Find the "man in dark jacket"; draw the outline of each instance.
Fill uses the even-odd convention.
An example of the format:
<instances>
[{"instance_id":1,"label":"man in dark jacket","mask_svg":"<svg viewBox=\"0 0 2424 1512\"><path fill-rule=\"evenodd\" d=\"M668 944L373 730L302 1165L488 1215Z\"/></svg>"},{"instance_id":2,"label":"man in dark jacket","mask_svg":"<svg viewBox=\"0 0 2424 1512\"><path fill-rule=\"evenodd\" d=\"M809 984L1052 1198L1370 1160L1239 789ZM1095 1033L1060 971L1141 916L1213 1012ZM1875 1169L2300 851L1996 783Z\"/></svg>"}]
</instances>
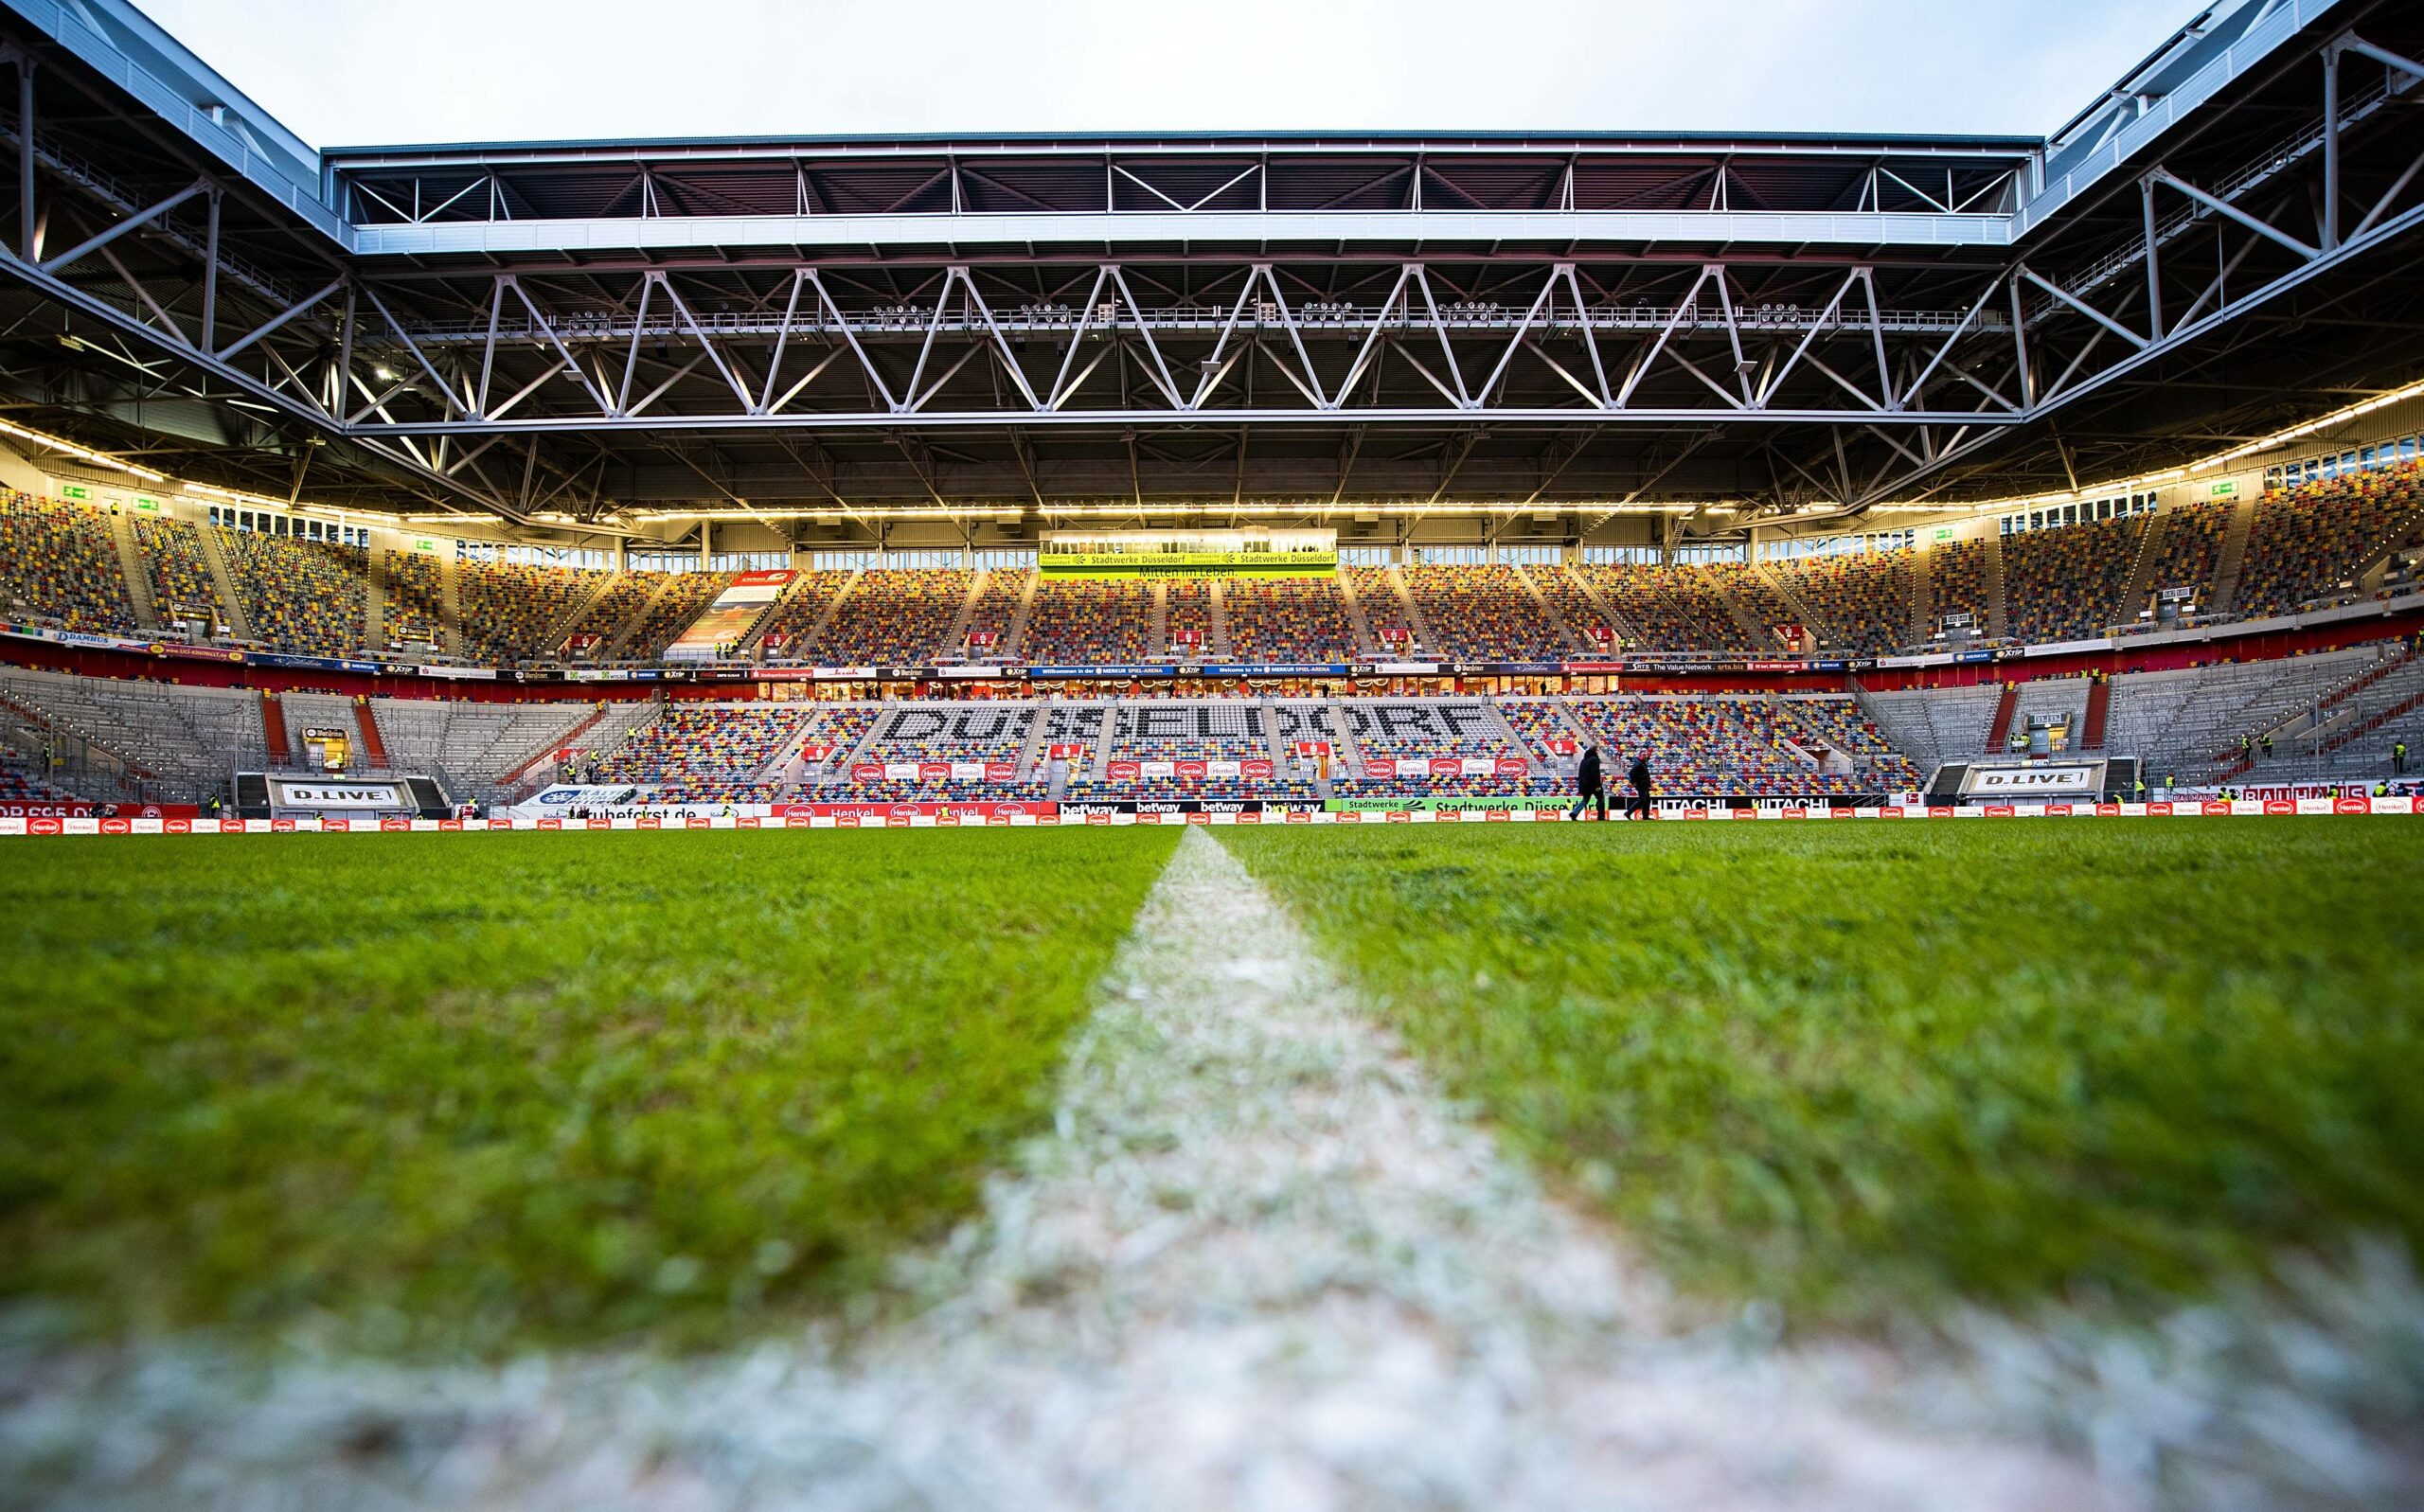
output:
<instances>
[{"instance_id":1,"label":"man in dark jacket","mask_svg":"<svg viewBox=\"0 0 2424 1512\"><path fill-rule=\"evenodd\" d=\"M1646 756L1637 756L1631 765L1628 776L1634 793L1624 809L1628 816L1637 813L1639 818L1646 820L1651 818L1651 774Z\"/></svg>"},{"instance_id":2,"label":"man in dark jacket","mask_svg":"<svg viewBox=\"0 0 2424 1512\"><path fill-rule=\"evenodd\" d=\"M1603 780L1603 767L1599 749L1595 743L1587 748L1577 767L1577 800L1569 814L1569 820L1581 820L1588 807L1596 802L1596 819L1604 822L1607 818L1607 801Z\"/></svg>"}]
</instances>

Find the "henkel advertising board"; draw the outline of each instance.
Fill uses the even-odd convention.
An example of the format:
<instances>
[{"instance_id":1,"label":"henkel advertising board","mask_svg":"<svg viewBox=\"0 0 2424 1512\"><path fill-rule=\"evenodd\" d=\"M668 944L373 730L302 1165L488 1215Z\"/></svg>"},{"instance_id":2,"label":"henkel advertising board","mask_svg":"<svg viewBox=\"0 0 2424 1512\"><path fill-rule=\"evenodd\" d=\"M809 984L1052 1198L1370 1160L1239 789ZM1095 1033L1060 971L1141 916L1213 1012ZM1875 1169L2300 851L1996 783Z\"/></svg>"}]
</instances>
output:
<instances>
[{"instance_id":1,"label":"henkel advertising board","mask_svg":"<svg viewBox=\"0 0 2424 1512\"><path fill-rule=\"evenodd\" d=\"M1500 776L1524 776L1529 771L1528 761L1518 757L1435 756L1431 757L1367 757L1363 774L1367 780L1383 780L1396 777L1495 775Z\"/></svg>"},{"instance_id":2,"label":"henkel advertising board","mask_svg":"<svg viewBox=\"0 0 2424 1512\"><path fill-rule=\"evenodd\" d=\"M1962 795L1974 800L1995 802L2059 797L2095 798L2104 788L2105 762L2097 761L2071 763L1972 764L1962 778Z\"/></svg>"},{"instance_id":3,"label":"henkel advertising board","mask_svg":"<svg viewBox=\"0 0 2424 1512\"><path fill-rule=\"evenodd\" d=\"M759 570L740 573L695 620L675 638L664 654L668 662L703 662L722 659L724 647L737 641L773 600L779 596L795 574L788 570Z\"/></svg>"},{"instance_id":4,"label":"henkel advertising board","mask_svg":"<svg viewBox=\"0 0 2424 1512\"><path fill-rule=\"evenodd\" d=\"M1051 802L984 801L955 802L841 803L816 802L773 806L769 816L789 819L827 819L882 820L952 815L988 819L1027 817L1043 818L1057 816L1060 806Z\"/></svg>"}]
</instances>

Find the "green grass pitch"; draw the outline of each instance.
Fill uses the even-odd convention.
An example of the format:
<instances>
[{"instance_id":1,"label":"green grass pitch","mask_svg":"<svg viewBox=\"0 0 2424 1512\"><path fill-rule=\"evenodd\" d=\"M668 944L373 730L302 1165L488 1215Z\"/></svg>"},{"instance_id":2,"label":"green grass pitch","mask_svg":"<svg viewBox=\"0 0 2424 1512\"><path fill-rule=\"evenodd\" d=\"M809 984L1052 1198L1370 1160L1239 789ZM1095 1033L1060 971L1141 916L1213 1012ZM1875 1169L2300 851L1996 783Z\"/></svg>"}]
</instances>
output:
<instances>
[{"instance_id":1,"label":"green grass pitch","mask_svg":"<svg viewBox=\"0 0 2424 1512\"><path fill-rule=\"evenodd\" d=\"M1040 1117L1069 1031L1176 837L1069 830L962 837L952 831L447 836L15 845L0 881L0 1293L71 1299L91 1326L116 1331L204 1323L280 1328L330 1318L352 1340L402 1349L475 1349L615 1334L704 1343L865 1285L888 1254L970 1211L988 1165Z\"/></svg>"},{"instance_id":2,"label":"green grass pitch","mask_svg":"<svg viewBox=\"0 0 2424 1512\"><path fill-rule=\"evenodd\" d=\"M1809 1313L1855 1319L1959 1298L2017 1305L2057 1295L2154 1299L2261 1270L2273 1255L2368 1230L2424 1243L2424 843L2404 819L1602 826L1237 832L1239 855L1357 976L1390 1024L1522 1148L1568 1177L1677 1275L1723 1293L1780 1296Z\"/></svg>"},{"instance_id":3,"label":"green grass pitch","mask_svg":"<svg viewBox=\"0 0 2424 1512\"><path fill-rule=\"evenodd\" d=\"M1042 1117L1069 1031L1178 836L1170 829L688 833L39 842L11 845L0 894L0 1299L44 1297L106 1335L193 1325L323 1329L384 1350L490 1350L612 1337L722 1343L865 1291L889 1258L972 1211L980 1181ZM2423 1242L2424 848L2403 820L2254 820L1391 827L1221 833L1453 1092L1684 1281L1715 1294L1780 1296L1801 1316L1866 1319L1958 1299L2010 1305L2081 1293L2166 1298L2366 1230Z\"/></svg>"}]
</instances>

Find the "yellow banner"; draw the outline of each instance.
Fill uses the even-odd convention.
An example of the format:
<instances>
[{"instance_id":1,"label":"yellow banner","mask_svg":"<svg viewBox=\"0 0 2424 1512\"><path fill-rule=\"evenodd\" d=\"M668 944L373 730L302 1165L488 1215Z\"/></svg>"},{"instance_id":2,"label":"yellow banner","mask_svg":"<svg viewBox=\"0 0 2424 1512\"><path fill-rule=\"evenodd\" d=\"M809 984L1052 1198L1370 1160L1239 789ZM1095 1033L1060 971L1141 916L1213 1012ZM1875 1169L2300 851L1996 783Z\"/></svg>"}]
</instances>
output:
<instances>
[{"instance_id":1,"label":"yellow banner","mask_svg":"<svg viewBox=\"0 0 2424 1512\"><path fill-rule=\"evenodd\" d=\"M1244 577L1287 578L1335 575L1338 563L1336 551L1101 552L1056 552L1047 547L1038 558L1042 577L1105 578L1134 578Z\"/></svg>"}]
</instances>

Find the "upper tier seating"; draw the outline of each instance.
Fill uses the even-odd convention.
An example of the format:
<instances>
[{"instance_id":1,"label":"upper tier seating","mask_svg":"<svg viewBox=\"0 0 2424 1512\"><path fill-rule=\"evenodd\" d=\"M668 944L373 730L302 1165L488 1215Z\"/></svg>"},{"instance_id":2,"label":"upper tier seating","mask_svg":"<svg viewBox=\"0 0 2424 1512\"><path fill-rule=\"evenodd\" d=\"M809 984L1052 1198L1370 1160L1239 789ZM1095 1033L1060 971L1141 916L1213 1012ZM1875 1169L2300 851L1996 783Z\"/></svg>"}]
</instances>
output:
<instances>
[{"instance_id":1,"label":"upper tier seating","mask_svg":"<svg viewBox=\"0 0 2424 1512\"><path fill-rule=\"evenodd\" d=\"M195 525L183 520L138 514L132 519L135 539L149 577L155 613L163 625L173 625L182 617L210 628L224 623L224 611Z\"/></svg>"},{"instance_id":2,"label":"upper tier seating","mask_svg":"<svg viewBox=\"0 0 2424 1512\"><path fill-rule=\"evenodd\" d=\"M1557 657L1562 649L1557 631L1514 568L1503 565L1424 565L1403 569L1403 583L1431 635L1430 649L1436 655L1453 660L1524 661Z\"/></svg>"},{"instance_id":3,"label":"upper tier seating","mask_svg":"<svg viewBox=\"0 0 2424 1512\"><path fill-rule=\"evenodd\" d=\"M1785 649L1787 643L1778 630L1800 621L1800 615L1761 572L1743 562L1715 563L1704 568L1709 584L1742 611L1760 631L1752 646L1762 653Z\"/></svg>"},{"instance_id":4,"label":"upper tier seating","mask_svg":"<svg viewBox=\"0 0 2424 1512\"><path fill-rule=\"evenodd\" d=\"M2142 518L2120 518L2019 533L2003 539L2009 635L2023 642L2050 642L2097 635L2125 618L2121 599L2135 565L2145 522Z\"/></svg>"},{"instance_id":5,"label":"upper tier seating","mask_svg":"<svg viewBox=\"0 0 2424 1512\"><path fill-rule=\"evenodd\" d=\"M1167 583L1165 612L1167 653L1178 659L1208 659L1213 649L1211 584L1200 579L1178 579Z\"/></svg>"},{"instance_id":6,"label":"upper tier seating","mask_svg":"<svg viewBox=\"0 0 2424 1512\"><path fill-rule=\"evenodd\" d=\"M1932 629L1940 625L1948 614L1968 614L1972 633L1983 638L1990 632L1990 608L1988 545L1984 539L1964 539L1944 543L1934 548L1930 565Z\"/></svg>"},{"instance_id":7,"label":"upper tier seating","mask_svg":"<svg viewBox=\"0 0 2424 1512\"><path fill-rule=\"evenodd\" d=\"M1875 552L1809 558L1778 564L1778 569L1793 591L1823 620L1830 648L1866 654L1888 653L1910 642L1913 552L1905 546Z\"/></svg>"},{"instance_id":8,"label":"upper tier seating","mask_svg":"<svg viewBox=\"0 0 2424 1512\"><path fill-rule=\"evenodd\" d=\"M1564 565L1534 567L1527 574L1540 589L1544 601L1573 637L1575 649L1586 653L1617 650L1621 638L1613 624L1577 579Z\"/></svg>"},{"instance_id":9,"label":"upper tier seating","mask_svg":"<svg viewBox=\"0 0 2424 1512\"><path fill-rule=\"evenodd\" d=\"M654 578L622 572L608 579L570 626L557 648L573 659L602 660L623 625L638 613L655 585Z\"/></svg>"},{"instance_id":10,"label":"upper tier seating","mask_svg":"<svg viewBox=\"0 0 2424 1512\"><path fill-rule=\"evenodd\" d=\"M942 643L965 605L974 574L961 569L927 569L912 571L872 571L863 574L811 649L820 665L916 665L929 661L946 649Z\"/></svg>"},{"instance_id":11,"label":"upper tier seating","mask_svg":"<svg viewBox=\"0 0 2424 1512\"><path fill-rule=\"evenodd\" d=\"M663 590L651 604L619 655L625 660L649 661L660 658L669 644L731 583L734 574L723 572L684 572L668 575Z\"/></svg>"},{"instance_id":12,"label":"upper tier seating","mask_svg":"<svg viewBox=\"0 0 2424 1512\"><path fill-rule=\"evenodd\" d=\"M231 570L252 637L279 650L330 657L353 657L363 653L366 637L368 560L365 549L333 543L300 541L215 527Z\"/></svg>"},{"instance_id":13,"label":"upper tier seating","mask_svg":"<svg viewBox=\"0 0 2424 1512\"><path fill-rule=\"evenodd\" d=\"M2233 608L2245 618L2288 613L2311 600L2335 596L2394 542L2394 530L2410 527L2424 497L2417 468L2412 465L2324 480L2267 495L2258 507Z\"/></svg>"},{"instance_id":14,"label":"upper tier seating","mask_svg":"<svg viewBox=\"0 0 2424 1512\"><path fill-rule=\"evenodd\" d=\"M1341 569L1351 586L1366 625L1382 649L1391 649L1391 631L1412 634L1412 622L1389 568L1357 565Z\"/></svg>"},{"instance_id":15,"label":"upper tier seating","mask_svg":"<svg viewBox=\"0 0 2424 1512\"><path fill-rule=\"evenodd\" d=\"M1716 583L1700 569L1688 566L1591 564L1575 569L1629 624L1649 649L1712 652L1745 649L1746 637L1726 608Z\"/></svg>"},{"instance_id":16,"label":"upper tier seating","mask_svg":"<svg viewBox=\"0 0 2424 1512\"><path fill-rule=\"evenodd\" d=\"M1039 584L1025 639L1024 656L1031 664L1141 663L1156 655L1152 632L1152 598L1150 583L1130 580L1047 579Z\"/></svg>"},{"instance_id":17,"label":"upper tier seating","mask_svg":"<svg viewBox=\"0 0 2424 1512\"><path fill-rule=\"evenodd\" d=\"M756 633L768 660L811 661L815 658L809 637L835 600L848 585L855 575L847 570L818 570L798 573L785 588Z\"/></svg>"},{"instance_id":18,"label":"upper tier seating","mask_svg":"<svg viewBox=\"0 0 2424 1512\"><path fill-rule=\"evenodd\" d=\"M546 566L465 560L458 562L458 596L466 655L480 662L509 662L542 657L554 649L548 632L560 624L596 583L597 574Z\"/></svg>"},{"instance_id":19,"label":"upper tier seating","mask_svg":"<svg viewBox=\"0 0 2424 1512\"><path fill-rule=\"evenodd\" d=\"M134 631L136 623L106 513L83 505L41 498L10 489L0 489L0 611L11 615L54 619L69 630Z\"/></svg>"},{"instance_id":20,"label":"upper tier seating","mask_svg":"<svg viewBox=\"0 0 2424 1512\"><path fill-rule=\"evenodd\" d=\"M443 645L443 605L442 568L437 557L424 552L390 549L383 552L383 567L386 577L383 634L388 649L397 649L409 643Z\"/></svg>"},{"instance_id":21,"label":"upper tier seating","mask_svg":"<svg viewBox=\"0 0 2424 1512\"><path fill-rule=\"evenodd\" d=\"M1032 571L998 568L988 571L981 579L968 623L965 648L948 648L954 651L964 649L970 656L979 659L1006 657L1009 651L1008 643L1023 596L1035 575Z\"/></svg>"},{"instance_id":22,"label":"upper tier seating","mask_svg":"<svg viewBox=\"0 0 2424 1512\"><path fill-rule=\"evenodd\" d=\"M2159 517L2160 531L2148 582L2150 590L2183 587L2194 590L2192 602L2208 608L2234 505L2226 500L2201 502L2164 511ZM2125 616L2132 620L2144 605L2125 605Z\"/></svg>"}]
</instances>

